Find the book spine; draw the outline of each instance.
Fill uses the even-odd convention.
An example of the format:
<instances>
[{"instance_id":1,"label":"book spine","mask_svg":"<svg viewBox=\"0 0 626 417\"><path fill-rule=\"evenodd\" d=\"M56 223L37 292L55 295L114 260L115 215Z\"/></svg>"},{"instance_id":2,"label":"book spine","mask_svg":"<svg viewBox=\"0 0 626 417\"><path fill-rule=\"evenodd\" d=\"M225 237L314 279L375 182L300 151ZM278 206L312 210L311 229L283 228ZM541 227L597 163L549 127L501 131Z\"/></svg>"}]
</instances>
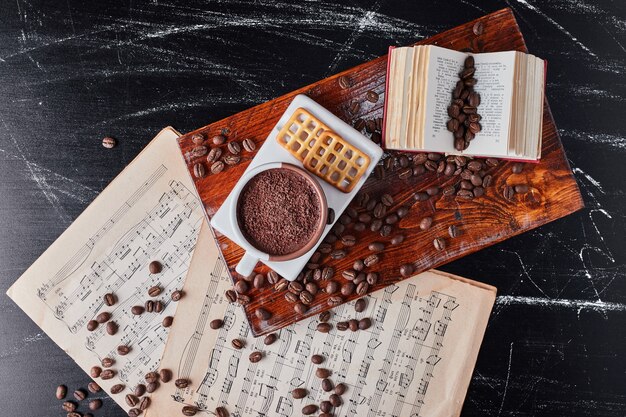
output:
<instances>
[{"instance_id":1,"label":"book spine","mask_svg":"<svg viewBox=\"0 0 626 417\"><path fill-rule=\"evenodd\" d=\"M385 81L384 100L385 100L383 108L383 120L381 136L381 145L383 149L386 149L386 140L385 136L387 121L387 117L389 102L388 98L389 84L390 77L389 74L390 67L391 55L392 50L396 48L395 46L389 46L388 51L386 72Z\"/></svg>"}]
</instances>

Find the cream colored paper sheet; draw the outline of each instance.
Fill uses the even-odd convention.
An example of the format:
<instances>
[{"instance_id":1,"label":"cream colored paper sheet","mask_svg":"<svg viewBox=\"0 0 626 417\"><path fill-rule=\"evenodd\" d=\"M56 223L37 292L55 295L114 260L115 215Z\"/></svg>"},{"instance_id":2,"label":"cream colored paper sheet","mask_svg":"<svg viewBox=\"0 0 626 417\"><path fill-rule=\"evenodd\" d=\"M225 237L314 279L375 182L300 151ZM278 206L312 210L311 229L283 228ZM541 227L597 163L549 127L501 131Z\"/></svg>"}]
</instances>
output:
<instances>
[{"instance_id":1,"label":"cream colored paper sheet","mask_svg":"<svg viewBox=\"0 0 626 417\"><path fill-rule=\"evenodd\" d=\"M152 404L146 413L148 417L166 417L180 415L183 405L193 405L203 411L200 415L213 415L216 406L225 406L232 416L299 416L304 405L320 402L329 396L320 389L320 380L314 375L316 366L309 361L312 354L319 353L327 358L323 366L333 370L332 381L349 385L342 405L333 415L366 417L383 416L408 416L451 417L460 413L490 312L495 299L495 288L436 271L424 273L367 296L368 308L364 313L355 314L352 302L334 309L332 323L351 318L371 317L374 325L366 331L321 333L316 331L317 318L308 319L281 330L277 341L272 346L264 346L262 337L255 339L250 334L248 324L240 307L227 301L223 295L231 284L210 231L203 225L185 285L186 296L181 300L162 361L162 367L171 369L176 377L189 378L192 384L187 389L177 389L173 383L165 384L152 395ZM295 401L289 393L298 386L310 390L307 398ZM255 365L247 357L254 350L264 351L264 358ZM211 330L207 323L216 318L224 318L225 325L219 330ZM246 347L241 350L232 349L231 342L235 337L246 341Z\"/></svg>"},{"instance_id":2,"label":"cream colored paper sheet","mask_svg":"<svg viewBox=\"0 0 626 417\"><path fill-rule=\"evenodd\" d=\"M157 369L169 331L160 324L165 316L174 314L177 304L170 301L171 291L182 287L196 242L203 216L202 209L176 142L179 133L166 127L133 161L22 276L8 291L8 295L63 349L87 372L105 356L115 357L117 376L108 381L96 380L108 393L112 384L123 383L127 389L111 398L128 411L124 398L149 370ZM159 297L166 306L163 312L134 316L129 312L132 305L144 305L148 288L158 284L165 290ZM101 311L110 311L120 330L113 337L107 334L103 325L89 333L84 325ZM159 259L165 267L160 274L152 275L147 270L148 262ZM108 292L115 293L119 301L111 308L103 304L103 295ZM127 356L118 356L116 347L123 344L133 348Z\"/></svg>"}]
</instances>

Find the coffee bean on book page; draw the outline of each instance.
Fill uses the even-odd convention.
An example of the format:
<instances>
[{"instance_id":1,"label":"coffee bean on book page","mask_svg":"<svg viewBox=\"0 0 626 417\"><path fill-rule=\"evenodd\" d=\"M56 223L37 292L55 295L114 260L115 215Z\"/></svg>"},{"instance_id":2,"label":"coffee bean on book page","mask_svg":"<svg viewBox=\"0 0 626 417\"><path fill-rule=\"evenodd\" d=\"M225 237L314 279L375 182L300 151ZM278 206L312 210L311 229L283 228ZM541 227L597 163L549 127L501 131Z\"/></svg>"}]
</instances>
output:
<instances>
[{"instance_id":1,"label":"coffee bean on book page","mask_svg":"<svg viewBox=\"0 0 626 417\"><path fill-rule=\"evenodd\" d=\"M331 412L333 407L329 400L325 400L320 403L320 411L321 411L325 414L321 414L317 417L326 417L327 414L325 413L329 413Z\"/></svg>"},{"instance_id":2,"label":"coffee bean on book page","mask_svg":"<svg viewBox=\"0 0 626 417\"><path fill-rule=\"evenodd\" d=\"M363 298L359 298L361 299L356 300L355 305L354 307L356 312L359 313L365 311L367 305L367 301Z\"/></svg>"},{"instance_id":3,"label":"coffee bean on book page","mask_svg":"<svg viewBox=\"0 0 626 417\"><path fill-rule=\"evenodd\" d=\"M344 383L340 383L335 386L335 394L339 395L339 396L344 394L346 392L347 388L347 387Z\"/></svg>"},{"instance_id":4,"label":"coffee bean on book page","mask_svg":"<svg viewBox=\"0 0 626 417\"><path fill-rule=\"evenodd\" d=\"M175 380L175 386L178 388L183 389L188 387L190 383L190 382L188 379L184 378L180 378Z\"/></svg>"},{"instance_id":5,"label":"coffee bean on book page","mask_svg":"<svg viewBox=\"0 0 626 417\"><path fill-rule=\"evenodd\" d=\"M121 345L117 347L117 352L119 355L124 356L128 354L131 350L131 349L129 346L125 345Z\"/></svg>"},{"instance_id":6,"label":"coffee bean on book page","mask_svg":"<svg viewBox=\"0 0 626 417\"><path fill-rule=\"evenodd\" d=\"M105 305L109 306L113 306L116 302L116 298L114 294L110 293L108 293L103 296L103 297Z\"/></svg>"},{"instance_id":7,"label":"coffee bean on book page","mask_svg":"<svg viewBox=\"0 0 626 417\"><path fill-rule=\"evenodd\" d=\"M155 261L150 262L149 267L149 272L152 274L157 274L161 272L162 270L162 264L158 261L155 260Z\"/></svg>"},{"instance_id":8,"label":"coffee bean on book page","mask_svg":"<svg viewBox=\"0 0 626 417\"><path fill-rule=\"evenodd\" d=\"M102 146L108 149L111 149L116 146L117 143L116 139L115 139L111 137L104 137L102 141Z\"/></svg>"},{"instance_id":9,"label":"coffee bean on book page","mask_svg":"<svg viewBox=\"0 0 626 417\"><path fill-rule=\"evenodd\" d=\"M163 319L162 324L162 326L166 328L170 327L173 323L173 317L171 316L167 316Z\"/></svg>"},{"instance_id":10,"label":"coffee bean on book page","mask_svg":"<svg viewBox=\"0 0 626 417\"><path fill-rule=\"evenodd\" d=\"M184 406L182 409L182 414L185 416L190 417L196 415L197 411L197 408L194 406Z\"/></svg>"},{"instance_id":11,"label":"coffee bean on book page","mask_svg":"<svg viewBox=\"0 0 626 417\"><path fill-rule=\"evenodd\" d=\"M116 322L114 321L109 321L106 326L106 330L109 335L114 335L116 334L118 330L118 326Z\"/></svg>"},{"instance_id":12,"label":"coffee bean on book page","mask_svg":"<svg viewBox=\"0 0 626 417\"><path fill-rule=\"evenodd\" d=\"M162 290L157 284L156 286L152 286L152 287L148 289L148 295L151 297L155 297L161 294Z\"/></svg>"},{"instance_id":13,"label":"coffee bean on book page","mask_svg":"<svg viewBox=\"0 0 626 417\"><path fill-rule=\"evenodd\" d=\"M212 330L220 329L223 325L223 320L219 319L215 319L210 322L210 326Z\"/></svg>"},{"instance_id":14,"label":"coffee bean on book page","mask_svg":"<svg viewBox=\"0 0 626 417\"><path fill-rule=\"evenodd\" d=\"M359 319L358 326L359 330L366 330L371 327L371 319L369 318L364 318L360 320Z\"/></svg>"},{"instance_id":15,"label":"coffee bean on book page","mask_svg":"<svg viewBox=\"0 0 626 417\"><path fill-rule=\"evenodd\" d=\"M317 331L318 331L322 333L328 333L332 328L331 324L327 323L318 323L317 327Z\"/></svg>"},{"instance_id":16,"label":"coffee bean on book page","mask_svg":"<svg viewBox=\"0 0 626 417\"><path fill-rule=\"evenodd\" d=\"M164 368L159 371L159 377L162 382L165 383L169 382L172 378L173 375L171 370L167 369Z\"/></svg>"},{"instance_id":17,"label":"coffee bean on book page","mask_svg":"<svg viewBox=\"0 0 626 417\"><path fill-rule=\"evenodd\" d=\"M97 322L102 324L105 323L110 320L111 317L111 313L107 312L102 312L98 314L95 319Z\"/></svg>"},{"instance_id":18,"label":"coffee bean on book page","mask_svg":"<svg viewBox=\"0 0 626 417\"><path fill-rule=\"evenodd\" d=\"M348 322L348 326L351 331L354 332L358 330L358 320L354 319L350 319Z\"/></svg>"},{"instance_id":19,"label":"coffee bean on book page","mask_svg":"<svg viewBox=\"0 0 626 417\"><path fill-rule=\"evenodd\" d=\"M110 390L112 394L118 394L122 392L125 388L125 385L123 384L116 384L112 386ZM144 389L145 391L145 386Z\"/></svg>"},{"instance_id":20,"label":"coffee bean on book page","mask_svg":"<svg viewBox=\"0 0 626 417\"><path fill-rule=\"evenodd\" d=\"M104 369L100 374L100 378L104 380L109 380L113 378L117 373L116 371L109 369Z\"/></svg>"},{"instance_id":21,"label":"coffee bean on book page","mask_svg":"<svg viewBox=\"0 0 626 417\"><path fill-rule=\"evenodd\" d=\"M296 399L301 399L307 396L307 390L303 388L295 388L291 393L293 398Z\"/></svg>"},{"instance_id":22,"label":"coffee bean on book page","mask_svg":"<svg viewBox=\"0 0 626 417\"><path fill-rule=\"evenodd\" d=\"M97 328L99 323L95 320L90 320L87 324L87 330L91 332L92 331L93 331Z\"/></svg>"},{"instance_id":23,"label":"coffee bean on book page","mask_svg":"<svg viewBox=\"0 0 626 417\"><path fill-rule=\"evenodd\" d=\"M161 300L155 300L157 301L154 301L154 312L159 313L163 312L164 306Z\"/></svg>"},{"instance_id":24,"label":"coffee bean on book page","mask_svg":"<svg viewBox=\"0 0 626 417\"><path fill-rule=\"evenodd\" d=\"M245 345L245 344L242 340L238 339L233 339L231 342L232 347L238 350L242 349Z\"/></svg>"},{"instance_id":25,"label":"coffee bean on book page","mask_svg":"<svg viewBox=\"0 0 626 417\"><path fill-rule=\"evenodd\" d=\"M229 417L229 414L226 408L222 406L216 408L215 413L217 417Z\"/></svg>"},{"instance_id":26,"label":"coffee bean on book page","mask_svg":"<svg viewBox=\"0 0 626 417\"><path fill-rule=\"evenodd\" d=\"M318 406L314 404L310 404L305 406L302 408L302 414L307 415L315 414L314 413L318 411Z\"/></svg>"},{"instance_id":27,"label":"coffee bean on book page","mask_svg":"<svg viewBox=\"0 0 626 417\"><path fill-rule=\"evenodd\" d=\"M328 322L330 319L332 315L330 311L326 311L319 314L318 321L323 322Z\"/></svg>"},{"instance_id":28,"label":"coffee bean on book page","mask_svg":"<svg viewBox=\"0 0 626 417\"><path fill-rule=\"evenodd\" d=\"M139 408L141 411L145 411L149 406L151 401L149 397L142 397L139 403Z\"/></svg>"},{"instance_id":29,"label":"coffee bean on book page","mask_svg":"<svg viewBox=\"0 0 626 417\"><path fill-rule=\"evenodd\" d=\"M331 396L330 394L329 400L333 406L333 407L337 407L341 406L343 402L342 401L338 394L332 394Z\"/></svg>"},{"instance_id":30,"label":"coffee bean on book page","mask_svg":"<svg viewBox=\"0 0 626 417\"><path fill-rule=\"evenodd\" d=\"M135 395L139 397L143 396L146 392L147 388L146 385L140 383L136 385L133 391Z\"/></svg>"},{"instance_id":31,"label":"coffee bean on book page","mask_svg":"<svg viewBox=\"0 0 626 417\"><path fill-rule=\"evenodd\" d=\"M329 369L323 368L319 367L321 368L317 368L315 374L318 378L323 379L327 378L331 375L331 371Z\"/></svg>"},{"instance_id":32,"label":"coffee bean on book page","mask_svg":"<svg viewBox=\"0 0 626 417\"><path fill-rule=\"evenodd\" d=\"M230 289L225 292L225 296L228 301L231 302L231 303L236 301L237 299L237 295L235 291L231 289Z\"/></svg>"},{"instance_id":33,"label":"coffee bean on book page","mask_svg":"<svg viewBox=\"0 0 626 417\"><path fill-rule=\"evenodd\" d=\"M77 405L75 402L71 401L65 401L62 405L62 409L67 412L72 412L76 410L77 409Z\"/></svg>"},{"instance_id":34,"label":"coffee bean on book page","mask_svg":"<svg viewBox=\"0 0 626 417\"><path fill-rule=\"evenodd\" d=\"M131 408L128 412L128 416L131 417L138 417L140 414L141 416L142 411L137 408Z\"/></svg>"},{"instance_id":35,"label":"coffee bean on book page","mask_svg":"<svg viewBox=\"0 0 626 417\"><path fill-rule=\"evenodd\" d=\"M225 166L224 162L220 161L217 161L211 164L210 170L212 174L217 174L223 171L225 167Z\"/></svg>"},{"instance_id":36,"label":"coffee bean on book page","mask_svg":"<svg viewBox=\"0 0 626 417\"><path fill-rule=\"evenodd\" d=\"M137 405L139 401L139 400L135 395L131 394L127 394L125 397L125 401L126 403L129 407L133 407Z\"/></svg>"},{"instance_id":37,"label":"coffee bean on book page","mask_svg":"<svg viewBox=\"0 0 626 417\"><path fill-rule=\"evenodd\" d=\"M159 387L159 382L151 382L146 385L146 392L151 393L155 392Z\"/></svg>"},{"instance_id":38,"label":"coffee bean on book page","mask_svg":"<svg viewBox=\"0 0 626 417\"><path fill-rule=\"evenodd\" d=\"M140 315L144 313L145 309L143 306L137 306L139 305L131 307L131 313L134 315Z\"/></svg>"},{"instance_id":39,"label":"coffee bean on book page","mask_svg":"<svg viewBox=\"0 0 626 417\"><path fill-rule=\"evenodd\" d=\"M344 331L348 329L348 323L344 321L340 322L338 322L335 327L339 331Z\"/></svg>"},{"instance_id":40,"label":"coffee bean on book page","mask_svg":"<svg viewBox=\"0 0 626 417\"><path fill-rule=\"evenodd\" d=\"M152 371L147 373L146 374L144 377L145 381L149 383L155 382L158 381L159 377L159 375L156 371Z\"/></svg>"},{"instance_id":41,"label":"coffee bean on book page","mask_svg":"<svg viewBox=\"0 0 626 417\"><path fill-rule=\"evenodd\" d=\"M261 352L257 351L253 352L249 355L249 361L252 363L256 363L260 361L262 359L263 355Z\"/></svg>"},{"instance_id":42,"label":"coffee bean on book page","mask_svg":"<svg viewBox=\"0 0 626 417\"><path fill-rule=\"evenodd\" d=\"M112 358L108 357L104 357L101 361L101 363L104 368L108 368L112 367L115 363L115 360Z\"/></svg>"},{"instance_id":43,"label":"coffee bean on book page","mask_svg":"<svg viewBox=\"0 0 626 417\"><path fill-rule=\"evenodd\" d=\"M314 354L311 358L311 362L318 365L324 362L324 358L323 356L318 354Z\"/></svg>"}]
</instances>

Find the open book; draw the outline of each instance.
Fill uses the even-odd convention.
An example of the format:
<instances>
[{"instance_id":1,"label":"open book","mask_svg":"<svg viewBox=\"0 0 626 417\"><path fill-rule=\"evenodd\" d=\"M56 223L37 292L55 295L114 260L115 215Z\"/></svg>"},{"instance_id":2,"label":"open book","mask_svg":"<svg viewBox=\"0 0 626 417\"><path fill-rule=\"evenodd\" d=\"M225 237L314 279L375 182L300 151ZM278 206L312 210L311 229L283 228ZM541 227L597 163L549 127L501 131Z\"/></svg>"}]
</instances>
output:
<instances>
[{"instance_id":1,"label":"open book","mask_svg":"<svg viewBox=\"0 0 626 417\"><path fill-rule=\"evenodd\" d=\"M514 51L474 54L455 51L431 45L391 48L388 59L385 116L383 132L384 146L388 149L459 154L533 161L541 158L541 145L545 76L545 62L532 55ZM476 84L462 88L478 93L479 105L474 109L479 115L479 129L471 143L464 151L455 149L454 135L449 129L448 123L452 118L448 110L458 92L454 91L468 56L473 56Z\"/></svg>"}]
</instances>

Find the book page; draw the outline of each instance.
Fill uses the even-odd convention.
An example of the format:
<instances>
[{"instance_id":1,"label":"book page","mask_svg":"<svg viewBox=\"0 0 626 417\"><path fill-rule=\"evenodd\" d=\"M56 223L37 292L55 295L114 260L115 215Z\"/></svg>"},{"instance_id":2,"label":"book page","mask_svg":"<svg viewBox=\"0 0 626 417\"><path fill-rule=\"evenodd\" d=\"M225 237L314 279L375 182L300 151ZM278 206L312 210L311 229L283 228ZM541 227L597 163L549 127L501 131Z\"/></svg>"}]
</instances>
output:
<instances>
[{"instance_id":1,"label":"book page","mask_svg":"<svg viewBox=\"0 0 626 417\"><path fill-rule=\"evenodd\" d=\"M317 317L306 319L276 332L278 340L267 347L262 338L252 338L242 306L229 303L223 293L233 286L207 224L202 227L184 289L186 294L180 303L160 366L173 370L174 378L187 378L191 382L187 388L177 388L171 381L151 395L152 405L146 411L146 417L167 417L181 415L182 406L196 406L199 415L212 415L218 406L226 407L230 416L299 416L303 406L327 399L329 394L322 390L310 357L317 353L326 358L323 367L332 370L331 380L334 384L343 383L349 387L342 397L343 404L333 410L333 416L370 417L386 415L444 417L459 416L496 293L494 287L436 271L429 271L391 285L367 296L367 309L356 314L353 301L332 310L333 329L327 334L316 331ZM371 317L372 327L362 331L338 331L334 326L338 321ZM306 388L309 394L303 399L294 399L290 392L296 388ZM261 351L264 357L257 363L250 363L249 356L252 351ZM215 318L224 319L224 326L214 331L208 324ZM244 342L244 348L238 351L230 344L234 338Z\"/></svg>"},{"instance_id":2,"label":"book page","mask_svg":"<svg viewBox=\"0 0 626 417\"><path fill-rule=\"evenodd\" d=\"M468 54L434 46L429 46L430 52L428 67L426 71L426 104L424 126L424 141L423 146L424 150L447 153L455 153L453 134L447 130L446 124L449 119L447 111L452 99L452 92L459 79L458 75Z\"/></svg>"},{"instance_id":3,"label":"book page","mask_svg":"<svg viewBox=\"0 0 626 417\"><path fill-rule=\"evenodd\" d=\"M169 329L162 326L163 317L174 315L177 303L171 302L171 293L183 285L203 217L203 211L176 141L179 134L170 127L161 131L131 163L116 177L68 228L15 283L7 293L32 320L87 373L105 357L114 358L115 377L108 380L97 379L98 384L125 410L131 409L123 398L139 383L144 383L144 374L158 368ZM133 305L145 305L148 288L156 285L162 287L162 293L152 300L163 301L163 312L133 315L130 310ZM85 325L103 310L109 312L120 330L114 335L108 335L103 323L90 333ZM164 266L160 274L150 274L147 264L156 259ZM118 302L109 308L104 304L103 296L107 293L114 293ZM122 383L127 388L119 394L111 394L111 386ZM131 352L124 356L117 354L117 347L121 345L130 346Z\"/></svg>"},{"instance_id":4,"label":"book page","mask_svg":"<svg viewBox=\"0 0 626 417\"><path fill-rule=\"evenodd\" d=\"M496 156L506 157L508 153L509 128L512 109L513 81L516 51L509 52L485 53L474 55L476 71L475 76L477 83L474 88L481 96L481 102L478 108L478 112L482 117L480 122L482 129L471 143L468 151L475 155Z\"/></svg>"}]
</instances>

